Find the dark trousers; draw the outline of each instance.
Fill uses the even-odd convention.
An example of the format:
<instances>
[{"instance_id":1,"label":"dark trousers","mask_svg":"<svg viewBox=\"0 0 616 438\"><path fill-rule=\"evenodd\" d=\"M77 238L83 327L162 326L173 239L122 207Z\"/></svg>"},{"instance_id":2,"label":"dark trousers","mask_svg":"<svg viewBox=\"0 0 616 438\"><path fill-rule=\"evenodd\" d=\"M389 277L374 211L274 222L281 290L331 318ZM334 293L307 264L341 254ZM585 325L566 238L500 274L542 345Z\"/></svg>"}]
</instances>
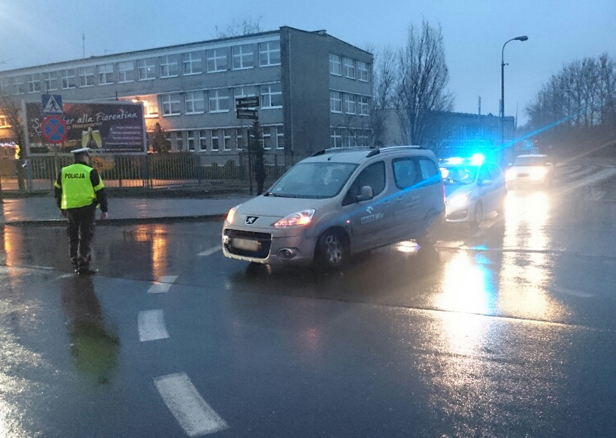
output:
<instances>
[{"instance_id":1,"label":"dark trousers","mask_svg":"<svg viewBox=\"0 0 616 438\"><path fill-rule=\"evenodd\" d=\"M69 245L69 253L73 263L83 266L88 266L91 258L91 243L94 235L95 227L95 222L96 204L79 208L67 209Z\"/></svg>"}]
</instances>

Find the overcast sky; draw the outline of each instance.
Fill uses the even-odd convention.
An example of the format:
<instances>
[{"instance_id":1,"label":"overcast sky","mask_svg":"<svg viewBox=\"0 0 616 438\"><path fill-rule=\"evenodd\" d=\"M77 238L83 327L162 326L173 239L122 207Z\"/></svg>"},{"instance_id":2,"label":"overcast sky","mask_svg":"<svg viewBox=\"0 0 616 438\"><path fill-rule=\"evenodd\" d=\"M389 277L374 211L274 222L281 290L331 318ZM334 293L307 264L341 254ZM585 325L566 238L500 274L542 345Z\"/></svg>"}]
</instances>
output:
<instances>
[{"instance_id":1,"label":"overcast sky","mask_svg":"<svg viewBox=\"0 0 616 438\"><path fill-rule=\"evenodd\" d=\"M404 45L410 24L420 26L423 19L434 25L441 24L444 37L446 58L450 73L449 89L455 96L455 111L474 113L478 112L478 97L482 97L482 114L497 114L500 95L500 67L502 46L509 38L528 34L527 42L512 41L505 49L505 98L507 115L519 115L520 123L526 120L524 109L551 75L559 72L563 65L587 56L597 56L606 52L616 59L616 0L377 0L304 0L178 0L166 2L159 0L0 0L0 70L31 66L80 58L83 52L82 33L85 33L85 56L118 53L212 39L216 33L216 27L223 29L233 22L258 19L262 30L273 30L285 25L309 31L325 29L331 35L362 48L369 46L399 48Z\"/></svg>"}]
</instances>

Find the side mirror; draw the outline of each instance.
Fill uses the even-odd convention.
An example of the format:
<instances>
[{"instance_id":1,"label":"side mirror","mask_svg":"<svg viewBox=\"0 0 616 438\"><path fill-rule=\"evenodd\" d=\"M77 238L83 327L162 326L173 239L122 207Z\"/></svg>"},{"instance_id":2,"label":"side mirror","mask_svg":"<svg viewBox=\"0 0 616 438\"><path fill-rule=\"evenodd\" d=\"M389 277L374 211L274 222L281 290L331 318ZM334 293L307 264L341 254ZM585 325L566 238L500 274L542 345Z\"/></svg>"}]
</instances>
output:
<instances>
[{"instance_id":1,"label":"side mirror","mask_svg":"<svg viewBox=\"0 0 616 438\"><path fill-rule=\"evenodd\" d=\"M492 185L493 181L489 179L487 179L485 180L479 181L479 186L487 186Z\"/></svg>"},{"instance_id":2,"label":"side mirror","mask_svg":"<svg viewBox=\"0 0 616 438\"><path fill-rule=\"evenodd\" d=\"M360 191L360 193L357 197L357 201L360 202L372 199L374 196L372 187L368 186L363 186Z\"/></svg>"}]
</instances>

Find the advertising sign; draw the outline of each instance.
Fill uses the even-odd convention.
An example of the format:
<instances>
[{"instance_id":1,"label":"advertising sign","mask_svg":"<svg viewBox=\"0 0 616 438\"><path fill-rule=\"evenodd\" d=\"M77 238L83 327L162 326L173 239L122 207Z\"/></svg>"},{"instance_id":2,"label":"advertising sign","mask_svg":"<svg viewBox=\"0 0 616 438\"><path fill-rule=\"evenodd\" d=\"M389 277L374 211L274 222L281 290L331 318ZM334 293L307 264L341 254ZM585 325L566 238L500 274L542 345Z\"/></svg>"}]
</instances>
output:
<instances>
[{"instance_id":1,"label":"advertising sign","mask_svg":"<svg viewBox=\"0 0 616 438\"><path fill-rule=\"evenodd\" d=\"M59 152L69 152L74 149L88 147L96 151L106 153L146 153L147 149L143 111L143 105L123 102L103 103L75 103L63 102L63 115L59 116L64 122L66 126L65 139L59 146ZM51 151L45 147L47 134L54 134L51 124L44 122L43 108L41 103L25 103L28 137L30 153L47 153Z\"/></svg>"}]
</instances>

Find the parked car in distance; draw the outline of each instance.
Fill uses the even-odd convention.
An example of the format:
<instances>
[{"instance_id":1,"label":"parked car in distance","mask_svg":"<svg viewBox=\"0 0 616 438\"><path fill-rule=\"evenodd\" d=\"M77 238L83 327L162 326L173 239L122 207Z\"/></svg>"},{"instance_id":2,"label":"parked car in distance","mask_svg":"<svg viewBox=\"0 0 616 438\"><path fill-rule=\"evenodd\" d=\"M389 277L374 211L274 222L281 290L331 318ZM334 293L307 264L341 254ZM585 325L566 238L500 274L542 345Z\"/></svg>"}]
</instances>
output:
<instances>
[{"instance_id":1,"label":"parked car in distance","mask_svg":"<svg viewBox=\"0 0 616 438\"><path fill-rule=\"evenodd\" d=\"M337 268L344 264L352 254L411 239L424 246L434 244L445 214L443 183L436 158L431 151L415 146L372 148L333 148L320 151L296 164L263 194L231 209L222 228L223 254L228 258L266 264L305 264L315 261L328 268Z\"/></svg>"},{"instance_id":2,"label":"parked car in distance","mask_svg":"<svg viewBox=\"0 0 616 438\"><path fill-rule=\"evenodd\" d=\"M516 158L514 162L510 164L506 174L507 186L511 189L532 186L550 186L553 180L553 163L550 157L546 155L534 154L530 155L521 155Z\"/></svg>"},{"instance_id":3,"label":"parked car in distance","mask_svg":"<svg viewBox=\"0 0 616 438\"><path fill-rule=\"evenodd\" d=\"M500 214L504 211L504 205L507 189L504 177L497 165L486 161L482 155L477 154L470 158L462 158L456 157L443 160L440 165L446 192L446 221L450 223L468 223L473 227L478 227L486 215L494 211Z\"/></svg>"}]
</instances>

